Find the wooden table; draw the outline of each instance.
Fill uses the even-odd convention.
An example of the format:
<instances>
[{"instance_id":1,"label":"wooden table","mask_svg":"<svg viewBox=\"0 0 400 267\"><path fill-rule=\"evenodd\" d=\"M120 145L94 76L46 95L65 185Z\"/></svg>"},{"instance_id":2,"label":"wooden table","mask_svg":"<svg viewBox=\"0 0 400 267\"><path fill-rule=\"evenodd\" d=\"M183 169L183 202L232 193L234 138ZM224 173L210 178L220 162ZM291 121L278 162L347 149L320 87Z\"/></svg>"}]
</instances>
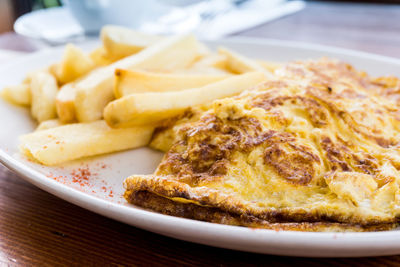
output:
<instances>
[{"instance_id":1,"label":"wooden table","mask_svg":"<svg viewBox=\"0 0 400 267\"><path fill-rule=\"evenodd\" d=\"M353 259L323 259L280 257L239 252L193 244L161 236L114 221L85 210L55 197L35 187L0 165L0 265L34 265L38 266L77 265L81 266L118 265L219 265L223 266L238 265L264 265L278 266L295 265L322 266L328 265L343 266L364 266L368 264L393 265L400 262L400 256ZM244 32L241 35L311 42L362 50L400 58L400 6L376 5L341 4L309 2L306 9L296 14ZM0 35L0 48L5 48L23 51L31 51L36 49L34 42L11 33Z\"/></svg>"}]
</instances>

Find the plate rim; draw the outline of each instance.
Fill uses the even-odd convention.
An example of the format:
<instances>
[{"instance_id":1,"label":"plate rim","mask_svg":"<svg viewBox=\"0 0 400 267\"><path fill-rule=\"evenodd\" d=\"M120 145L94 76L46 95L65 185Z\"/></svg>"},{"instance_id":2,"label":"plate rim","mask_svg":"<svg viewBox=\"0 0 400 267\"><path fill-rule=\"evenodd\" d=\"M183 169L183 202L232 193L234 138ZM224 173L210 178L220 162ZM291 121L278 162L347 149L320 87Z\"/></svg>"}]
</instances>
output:
<instances>
[{"instance_id":1,"label":"plate rim","mask_svg":"<svg viewBox=\"0 0 400 267\"><path fill-rule=\"evenodd\" d=\"M400 64L400 58L383 55L371 52L364 51L341 47L325 45L325 44L314 43L301 41L295 41L271 38L264 38L248 36L231 36L231 37L215 40L200 40L206 43L215 43L227 41L227 42L240 43L250 43L262 45L262 44L273 45L282 45L287 47L304 49L313 49L326 52L330 52L339 53L348 56L354 56L362 58L366 58L367 57L374 60L385 61L390 62L394 64Z\"/></svg>"},{"instance_id":2,"label":"plate rim","mask_svg":"<svg viewBox=\"0 0 400 267\"><path fill-rule=\"evenodd\" d=\"M8 168L20 175L20 177L41 189L51 194L75 205L106 217L149 231L170 237L191 242L223 248L266 254L271 254L259 249L249 248L237 248L236 246L213 244L209 243L210 233L204 233L197 235L197 239L206 234L205 241L193 241L192 238L178 237L174 235L178 224L182 227L182 222L186 231L201 229L203 227L208 230L212 230L211 236L219 232L222 237L227 233L232 231L239 235L234 238L238 240L245 241L251 244L263 245L263 238L268 238L268 243L283 248L290 245L301 246L305 249L312 249L316 247L323 250L330 250L335 253L322 254L317 257L332 257L333 254L337 257L357 257L365 255L364 249L381 249L375 253L368 253L367 256L375 256L392 255L400 252L400 244L398 241L396 248L392 245L388 246L388 240L397 241L400 237L400 231L364 232L348 232L344 233L330 232L313 232L279 231L264 229L258 229L212 223L189 219L166 215L130 206L115 203L96 197L90 195L48 178L44 175L19 161L0 149L0 162ZM288 256L299 256L316 257L315 253L308 253L292 251L287 252L277 251L272 254ZM171 232L166 232L160 231L146 225L154 222L159 224L159 227L165 227L176 228ZM337 256L338 251L354 248L357 244L359 251ZM135 215L141 216L142 223L132 223L129 219ZM125 211L136 213L124 219L123 216ZM244 235L251 236L250 240L243 240ZM334 246L342 246L337 252ZM70 199L69 192L72 192L74 198ZM394 252L387 249L394 249L398 252ZM370 242L374 242L372 247Z\"/></svg>"},{"instance_id":3,"label":"plate rim","mask_svg":"<svg viewBox=\"0 0 400 267\"><path fill-rule=\"evenodd\" d=\"M64 200L91 211L127 224L160 234L187 241L219 247L252 252L292 256L316 256L315 252L311 251L307 253L307 249L311 250L317 248L321 251L326 251L318 257L329 257L333 256L346 257L393 255L400 253L400 230L377 232L348 233L279 231L218 224L165 215L122 204L117 204L85 193L58 182L49 178L10 155L0 147L0 162L18 174L26 181ZM350 56L376 60L400 66L400 59L359 51L322 45L271 39L267 39L248 37L233 37L224 39L205 42L214 43L225 42L276 45L282 45L288 48L314 49L323 52L333 52ZM36 57L42 53L55 53L62 47L56 47L50 49L42 50L23 57L0 67L0 72L13 66ZM221 237L226 239L226 235L233 232L234 244L224 244L212 238ZM301 251L280 251L284 248L301 246ZM250 246L237 247L237 241L250 244ZM357 248L350 253L342 253L347 249L354 249L355 245ZM177 226L183 226L184 231ZM151 226L154 222L158 226ZM181 234L186 231L191 233Z\"/></svg>"}]
</instances>

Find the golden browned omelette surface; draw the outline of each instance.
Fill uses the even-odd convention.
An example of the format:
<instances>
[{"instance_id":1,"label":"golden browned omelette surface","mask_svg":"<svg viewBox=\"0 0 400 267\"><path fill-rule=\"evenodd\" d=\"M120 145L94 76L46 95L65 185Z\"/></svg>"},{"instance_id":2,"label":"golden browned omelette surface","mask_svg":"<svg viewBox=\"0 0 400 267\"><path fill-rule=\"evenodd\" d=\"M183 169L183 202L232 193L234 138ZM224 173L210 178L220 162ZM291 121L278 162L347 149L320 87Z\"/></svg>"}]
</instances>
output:
<instances>
[{"instance_id":1,"label":"golden browned omelette surface","mask_svg":"<svg viewBox=\"0 0 400 267\"><path fill-rule=\"evenodd\" d=\"M326 59L316 61L294 62L276 70L276 79L268 81L236 97L215 101L207 111L182 119L168 129L160 130L153 138L152 147L167 151L154 175L135 175L125 179L126 199L134 204L168 214L219 223L275 229L315 231L352 231L383 230L395 227L400 213L399 175L400 161L399 135L400 123L399 103L400 81L394 77L374 79L342 62Z\"/></svg>"}]
</instances>

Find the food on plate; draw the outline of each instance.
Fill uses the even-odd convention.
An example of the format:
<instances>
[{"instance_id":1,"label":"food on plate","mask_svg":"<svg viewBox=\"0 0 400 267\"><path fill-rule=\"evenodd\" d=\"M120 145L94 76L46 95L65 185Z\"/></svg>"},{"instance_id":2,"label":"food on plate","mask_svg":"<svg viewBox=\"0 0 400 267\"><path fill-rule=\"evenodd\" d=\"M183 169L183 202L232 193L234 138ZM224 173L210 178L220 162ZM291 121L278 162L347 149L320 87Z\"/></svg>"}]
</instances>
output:
<instances>
[{"instance_id":1,"label":"food on plate","mask_svg":"<svg viewBox=\"0 0 400 267\"><path fill-rule=\"evenodd\" d=\"M121 58L116 58L109 54L108 53L103 46L102 46L95 49L89 53L89 57L90 57L97 67L105 66L110 64L120 59Z\"/></svg>"},{"instance_id":2,"label":"food on plate","mask_svg":"<svg viewBox=\"0 0 400 267\"><path fill-rule=\"evenodd\" d=\"M66 123L76 122L75 104L76 88L73 82L71 82L62 86L57 93L55 102L56 106L57 115L60 120Z\"/></svg>"},{"instance_id":3,"label":"food on plate","mask_svg":"<svg viewBox=\"0 0 400 267\"><path fill-rule=\"evenodd\" d=\"M200 56L196 39L192 36L178 36L165 39L143 50L136 54L126 57L107 66L95 70L75 84L76 90L75 102L76 114L78 121L85 122L101 119L104 107L114 99L113 90L114 71L118 68L135 69L133 68L152 69L164 69L171 70L184 67L190 64Z\"/></svg>"},{"instance_id":4,"label":"food on plate","mask_svg":"<svg viewBox=\"0 0 400 267\"><path fill-rule=\"evenodd\" d=\"M194 106L207 104L216 99L222 98L238 94L256 85L265 80L265 75L260 72L253 72L240 75L236 75L214 83L198 88L194 88L181 91L177 91L157 93L152 92L131 94L118 99L108 104L104 110L104 118L111 127L127 127L139 125L158 124L167 119L182 114L186 110Z\"/></svg>"},{"instance_id":5,"label":"food on plate","mask_svg":"<svg viewBox=\"0 0 400 267\"><path fill-rule=\"evenodd\" d=\"M57 82L54 76L47 72L38 72L32 77L30 81L31 103L31 113L33 118L40 122L51 119L56 118L57 114L56 113L55 100L58 89Z\"/></svg>"},{"instance_id":6,"label":"food on plate","mask_svg":"<svg viewBox=\"0 0 400 267\"><path fill-rule=\"evenodd\" d=\"M85 138L89 139L84 133L76 143L71 141L74 137L70 134L85 131L93 135L97 132L98 136L106 138L110 135L116 138L123 133L132 132L132 139L142 129L153 129L157 126L171 123L201 107L189 107L184 99L191 95L192 90L207 93L209 100L231 94L236 87L242 87L237 93L256 83L256 76L260 80L261 74L249 74L247 81L239 76L232 80L240 82L232 88L218 88L205 86L236 76L226 68L226 57L210 50L192 36L162 37L145 35L122 27L106 26L102 32L103 44L93 50L87 52L71 44L66 45L60 61L27 73L21 84L4 88L1 93L3 98L15 104L31 106L32 116L39 123L36 132L21 138L21 151L31 159L46 165L58 164L74 159L117 151L147 145L148 130L144 130L144 136L138 136L138 142L132 142L128 139L113 147L105 143L99 145L99 149L93 149L87 152L79 151L73 153ZM161 97L173 104L180 99L187 108L180 108L178 112L167 111L168 115L146 123L131 123L136 125L145 124L149 126L133 127L120 131L99 127L104 124L103 118L104 106L111 101L133 93L141 93L187 91L183 95L175 94L176 99L168 100L168 95L156 94L155 98ZM55 145L52 139L42 137L44 130L55 131L60 138L68 141L67 148L60 146L61 142ZM64 155L51 157L51 153L57 153L58 149L70 151ZM148 99L143 98L149 110L154 107ZM101 142L101 137L87 142L95 147L95 142ZM124 115L124 111L117 108L111 115L120 114ZM205 97L201 96L196 103L205 102ZM227 85L230 79L220 85ZM90 121L96 122L91 126Z\"/></svg>"},{"instance_id":7,"label":"food on plate","mask_svg":"<svg viewBox=\"0 0 400 267\"><path fill-rule=\"evenodd\" d=\"M129 128L117 129L110 128L103 120L85 123L74 123L37 131L21 136L21 151L29 157L45 165L53 165L72 160L84 157L102 154L129 149L135 148L147 145L150 140L154 127L150 126L145 126Z\"/></svg>"},{"instance_id":8,"label":"food on plate","mask_svg":"<svg viewBox=\"0 0 400 267\"><path fill-rule=\"evenodd\" d=\"M166 214L218 223L283 230L330 231L366 231L391 229L396 227L400 213L400 198L399 183L400 153L397 145L400 141L397 94L399 82L393 82L389 79L374 79L344 63L332 60L324 59L315 61L292 62L275 71L275 78L237 96L214 101L210 108L194 120L186 118L184 123L176 122L172 132L167 128L156 130L158 146L167 149L166 154L153 175L133 175L125 180L125 197L130 203ZM161 146L164 138L167 145Z\"/></svg>"},{"instance_id":9,"label":"food on plate","mask_svg":"<svg viewBox=\"0 0 400 267\"><path fill-rule=\"evenodd\" d=\"M212 67L217 68L222 71L226 72L227 66L227 58L225 55L221 54L206 54L204 57L194 63L191 68L196 69L202 69Z\"/></svg>"},{"instance_id":10,"label":"food on plate","mask_svg":"<svg viewBox=\"0 0 400 267\"><path fill-rule=\"evenodd\" d=\"M246 57L227 48L221 47L218 50L219 54L224 55L226 58L226 67L230 70L235 73L239 73L239 74L251 71L258 71L265 72L267 73L266 69L260 64L256 61Z\"/></svg>"},{"instance_id":11,"label":"food on plate","mask_svg":"<svg viewBox=\"0 0 400 267\"><path fill-rule=\"evenodd\" d=\"M188 68L177 70L176 72L180 74L200 74L221 75L229 75L236 74L227 68L226 61L226 56L220 54L214 53L208 53L195 62Z\"/></svg>"},{"instance_id":12,"label":"food on plate","mask_svg":"<svg viewBox=\"0 0 400 267\"><path fill-rule=\"evenodd\" d=\"M156 92L160 92L177 91L204 86L211 83L227 78L228 74L210 74L166 73L158 73L136 70L129 70L117 69L115 73L114 90L114 95L118 98L135 93Z\"/></svg>"},{"instance_id":13,"label":"food on plate","mask_svg":"<svg viewBox=\"0 0 400 267\"><path fill-rule=\"evenodd\" d=\"M31 95L30 88L29 84L23 83L22 84L9 86L5 87L0 93L3 98L14 104L24 106L30 106L31 102Z\"/></svg>"},{"instance_id":14,"label":"food on plate","mask_svg":"<svg viewBox=\"0 0 400 267\"><path fill-rule=\"evenodd\" d=\"M79 48L72 44L67 44L65 48L64 54L62 59L60 63L55 65L55 72L57 80L60 84L65 84L69 82L73 81L89 72L90 71L95 68L95 63L90 56L86 54Z\"/></svg>"},{"instance_id":15,"label":"food on plate","mask_svg":"<svg viewBox=\"0 0 400 267\"><path fill-rule=\"evenodd\" d=\"M191 35L170 37L151 36L120 27L108 26L101 31L102 45L88 52L68 44L61 61L28 73L20 85L5 87L1 93L3 98L15 104L30 107L32 116L39 124L35 131L21 136L20 151L30 159L45 165L57 165L76 159L145 146L165 152L163 159L154 173L149 175L133 175L125 179L125 197L128 202L141 207L166 214L216 223L280 230L317 231L375 231L392 229L397 226L400 215L400 154L399 79L394 77L373 78L343 62L326 58L285 63L268 61L262 58L250 58L227 48L221 48L215 53Z\"/></svg>"},{"instance_id":16,"label":"food on plate","mask_svg":"<svg viewBox=\"0 0 400 267\"><path fill-rule=\"evenodd\" d=\"M64 125L65 124L58 119L49 119L51 120L46 120L40 123L35 130L36 131L44 130L48 129L53 128Z\"/></svg>"},{"instance_id":17,"label":"food on plate","mask_svg":"<svg viewBox=\"0 0 400 267\"><path fill-rule=\"evenodd\" d=\"M269 61L261 60L257 60L258 64L259 64L263 67L271 72L271 73L275 72L275 70L282 67L283 65L282 63Z\"/></svg>"},{"instance_id":18,"label":"food on plate","mask_svg":"<svg viewBox=\"0 0 400 267\"><path fill-rule=\"evenodd\" d=\"M105 49L109 55L115 58L122 58L134 54L147 47L154 44L159 42L164 38L158 36L146 34L122 27L118 26L111 25L107 25L102 28L100 35L102 41Z\"/></svg>"}]
</instances>

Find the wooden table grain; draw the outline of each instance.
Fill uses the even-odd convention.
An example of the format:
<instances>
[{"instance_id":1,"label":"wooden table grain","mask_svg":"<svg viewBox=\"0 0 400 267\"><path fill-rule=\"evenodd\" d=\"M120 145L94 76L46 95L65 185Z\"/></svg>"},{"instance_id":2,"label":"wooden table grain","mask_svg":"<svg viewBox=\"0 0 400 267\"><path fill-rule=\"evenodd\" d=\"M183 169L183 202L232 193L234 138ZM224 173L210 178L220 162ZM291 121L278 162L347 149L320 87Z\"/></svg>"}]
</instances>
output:
<instances>
[{"instance_id":1,"label":"wooden table grain","mask_svg":"<svg viewBox=\"0 0 400 267\"><path fill-rule=\"evenodd\" d=\"M167 265L192 266L215 265L222 266L259 265L282 266L297 265L320 266L364 266L369 265L394 266L400 264L400 256L367 258L327 259L283 257L240 252L194 244L169 238L155 234L111 220L78 207L51 195L26 182L0 164L0 266L95 266L114 265L118 266L133 265L142 266L155 265L162 266ZM369 5L323 2L309 2L306 9L298 13L246 31L238 35L283 39L317 43L366 51L400 58L400 6L382 5ZM12 33L0 35L0 48L11 49L22 51L33 51L38 48L35 42Z\"/></svg>"}]
</instances>

